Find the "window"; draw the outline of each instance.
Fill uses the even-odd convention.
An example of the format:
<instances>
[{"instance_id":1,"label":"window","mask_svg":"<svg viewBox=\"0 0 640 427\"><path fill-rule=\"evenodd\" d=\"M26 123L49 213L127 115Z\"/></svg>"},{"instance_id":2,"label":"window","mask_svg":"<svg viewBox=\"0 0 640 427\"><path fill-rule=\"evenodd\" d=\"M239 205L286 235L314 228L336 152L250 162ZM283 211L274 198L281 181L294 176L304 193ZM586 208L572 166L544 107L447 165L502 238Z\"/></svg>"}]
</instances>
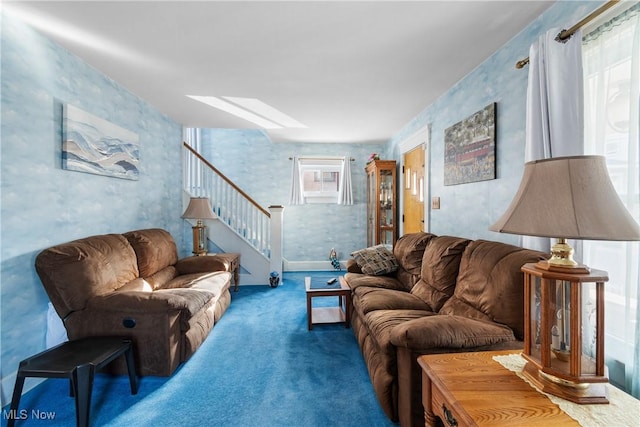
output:
<instances>
[{"instance_id":1,"label":"window","mask_svg":"<svg viewBox=\"0 0 640 427\"><path fill-rule=\"evenodd\" d=\"M299 159L299 165L302 182L302 193L305 203L338 203L340 176L342 168L342 159L309 159Z\"/></svg>"},{"instance_id":2,"label":"window","mask_svg":"<svg viewBox=\"0 0 640 427\"><path fill-rule=\"evenodd\" d=\"M638 110L640 95L640 25L640 3L636 5L586 35L583 40L583 51L585 122L585 154L605 155L611 179L620 197L636 220L640 217L639 163ZM584 263L609 272L609 281L605 286L605 352L611 382L640 397L640 390L637 374L639 367L634 365L634 354L640 354L640 335L638 305L640 246L639 242L594 242L584 241L583 246Z\"/></svg>"},{"instance_id":3,"label":"window","mask_svg":"<svg viewBox=\"0 0 640 427\"><path fill-rule=\"evenodd\" d=\"M200 195L203 187L203 163L186 151L183 155L183 181L184 189L188 191L191 195ZM183 128L183 140L194 150L199 153L201 153L201 130L198 128Z\"/></svg>"}]
</instances>

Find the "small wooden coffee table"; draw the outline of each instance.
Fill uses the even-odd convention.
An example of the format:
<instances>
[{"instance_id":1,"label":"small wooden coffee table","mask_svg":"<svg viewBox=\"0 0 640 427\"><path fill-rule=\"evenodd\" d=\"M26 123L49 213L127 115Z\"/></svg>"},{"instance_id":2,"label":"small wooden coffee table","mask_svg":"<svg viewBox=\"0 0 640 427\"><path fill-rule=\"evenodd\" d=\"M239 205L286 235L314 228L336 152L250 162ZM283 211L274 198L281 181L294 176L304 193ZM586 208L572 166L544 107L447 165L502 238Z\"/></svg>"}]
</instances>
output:
<instances>
[{"instance_id":1,"label":"small wooden coffee table","mask_svg":"<svg viewBox=\"0 0 640 427\"><path fill-rule=\"evenodd\" d=\"M311 278L311 280L305 280L308 326L308 330L313 330L313 324L330 323L337 323L344 322L346 328L350 328L350 318L351 292L349 287L343 277L339 277L337 283L339 286L328 287L326 282L331 276L323 278ZM338 296L338 306L334 307L312 307L312 298L317 297L328 297L331 296Z\"/></svg>"},{"instance_id":2,"label":"small wooden coffee table","mask_svg":"<svg viewBox=\"0 0 640 427\"><path fill-rule=\"evenodd\" d=\"M446 426L480 426L484 425L501 426L579 426L578 422L567 415L545 395L537 391L517 375L494 360L493 356L520 353L518 350L485 352L438 354L419 356L418 362L422 368L422 398L426 426L436 426L440 420Z\"/></svg>"}]
</instances>

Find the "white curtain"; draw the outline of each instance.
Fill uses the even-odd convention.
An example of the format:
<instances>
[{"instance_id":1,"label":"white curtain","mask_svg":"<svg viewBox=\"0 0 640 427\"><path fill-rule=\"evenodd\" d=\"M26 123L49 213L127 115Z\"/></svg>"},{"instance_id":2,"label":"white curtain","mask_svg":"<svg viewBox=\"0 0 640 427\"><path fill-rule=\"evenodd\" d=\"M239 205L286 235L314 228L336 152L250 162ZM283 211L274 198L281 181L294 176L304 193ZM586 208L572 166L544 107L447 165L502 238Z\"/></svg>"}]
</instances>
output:
<instances>
[{"instance_id":1,"label":"white curtain","mask_svg":"<svg viewBox=\"0 0 640 427\"><path fill-rule=\"evenodd\" d=\"M579 30L569 39L561 42L554 40L561 30L553 29L539 37L539 40L530 47L527 98L526 127L525 162L547 158L583 154L583 96L581 34ZM548 252L550 248L549 239L523 236L522 246Z\"/></svg>"},{"instance_id":2,"label":"white curtain","mask_svg":"<svg viewBox=\"0 0 640 427\"><path fill-rule=\"evenodd\" d=\"M352 205L353 203L352 185L351 170L351 159L350 155L344 156L342 168L340 176L340 180L338 198L338 204L343 205Z\"/></svg>"},{"instance_id":3,"label":"white curtain","mask_svg":"<svg viewBox=\"0 0 640 427\"><path fill-rule=\"evenodd\" d=\"M560 42L555 39L560 30L553 29L540 36L539 41L531 46L527 100L526 143L525 161L582 154L583 150L583 93L581 35L580 29L568 40Z\"/></svg>"},{"instance_id":4,"label":"white curtain","mask_svg":"<svg viewBox=\"0 0 640 427\"><path fill-rule=\"evenodd\" d=\"M607 164L612 181L620 197L636 220L640 223L640 148L640 4L636 4L629 9L585 36L583 48L585 92L585 153L603 155L607 158ZM640 244L636 242L595 242L585 241L583 246L584 260L587 265L608 271L610 280L605 286L605 353L611 381L640 399L640 280L638 272L640 261Z\"/></svg>"},{"instance_id":5,"label":"white curtain","mask_svg":"<svg viewBox=\"0 0 640 427\"><path fill-rule=\"evenodd\" d=\"M298 156L294 156L293 161L291 179L290 198L289 205L300 205L304 204L304 199L302 189L302 177L300 173L299 160Z\"/></svg>"}]
</instances>

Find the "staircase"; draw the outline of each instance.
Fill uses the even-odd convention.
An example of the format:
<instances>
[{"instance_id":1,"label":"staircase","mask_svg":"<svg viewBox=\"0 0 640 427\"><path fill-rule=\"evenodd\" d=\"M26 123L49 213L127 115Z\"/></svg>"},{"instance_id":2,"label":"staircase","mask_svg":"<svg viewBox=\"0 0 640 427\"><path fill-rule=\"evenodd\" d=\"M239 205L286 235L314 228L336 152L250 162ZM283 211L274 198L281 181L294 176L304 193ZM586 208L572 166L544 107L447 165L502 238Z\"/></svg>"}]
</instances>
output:
<instances>
[{"instance_id":1,"label":"staircase","mask_svg":"<svg viewBox=\"0 0 640 427\"><path fill-rule=\"evenodd\" d=\"M282 215L284 208L280 206L271 206L267 209L263 208L212 165L186 142L183 145L183 206L187 205L190 197L207 197L217 218L205 221L209 231L208 244L211 252L236 252L241 254L240 285L268 284L270 272L275 271L282 277Z\"/></svg>"}]
</instances>

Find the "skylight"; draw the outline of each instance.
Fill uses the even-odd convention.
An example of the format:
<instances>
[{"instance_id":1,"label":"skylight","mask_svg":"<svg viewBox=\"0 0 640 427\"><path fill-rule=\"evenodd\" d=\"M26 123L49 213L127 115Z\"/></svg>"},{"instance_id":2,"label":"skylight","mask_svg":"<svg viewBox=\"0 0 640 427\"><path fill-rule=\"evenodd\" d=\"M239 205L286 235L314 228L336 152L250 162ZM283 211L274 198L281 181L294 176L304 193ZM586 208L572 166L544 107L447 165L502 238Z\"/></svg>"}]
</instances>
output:
<instances>
[{"instance_id":1,"label":"skylight","mask_svg":"<svg viewBox=\"0 0 640 427\"><path fill-rule=\"evenodd\" d=\"M190 98L249 121L265 129L300 128L306 128L306 126L286 114L267 104L255 98L202 96L192 95L186 95Z\"/></svg>"}]
</instances>

